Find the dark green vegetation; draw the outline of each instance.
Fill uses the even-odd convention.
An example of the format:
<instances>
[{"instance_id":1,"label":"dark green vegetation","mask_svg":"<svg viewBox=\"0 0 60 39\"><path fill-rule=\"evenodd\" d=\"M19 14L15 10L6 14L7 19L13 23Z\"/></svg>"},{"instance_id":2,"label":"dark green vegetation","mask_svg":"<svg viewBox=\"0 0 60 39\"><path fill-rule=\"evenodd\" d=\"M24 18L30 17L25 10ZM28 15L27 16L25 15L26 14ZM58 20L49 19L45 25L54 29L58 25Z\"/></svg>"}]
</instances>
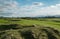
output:
<instances>
[{"instance_id":1,"label":"dark green vegetation","mask_svg":"<svg viewBox=\"0 0 60 39\"><path fill-rule=\"evenodd\" d=\"M60 39L60 18L0 18L0 39Z\"/></svg>"}]
</instances>

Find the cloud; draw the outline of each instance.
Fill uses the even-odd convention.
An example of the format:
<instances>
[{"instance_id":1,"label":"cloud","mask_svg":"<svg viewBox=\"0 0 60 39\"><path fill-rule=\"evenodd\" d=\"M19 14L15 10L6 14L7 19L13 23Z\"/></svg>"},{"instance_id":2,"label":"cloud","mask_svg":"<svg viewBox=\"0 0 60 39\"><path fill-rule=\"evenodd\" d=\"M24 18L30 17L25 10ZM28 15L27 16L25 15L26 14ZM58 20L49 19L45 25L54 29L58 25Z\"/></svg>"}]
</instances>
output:
<instances>
[{"instance_id":1,"label":"cloud","mask_svg":"<svg viewBox=\"0 0 60 39\"><path fill-rule=\"evenodd\" d=\"M38 15L42 16L40 15L44 16L51 15L49 16L54 15L60 15L60 4L55 4L57 5L52 5L44 7L39 6L41 7L36 6L32 7L29 11L31 11L26 14L31 13L30 15L33 16L38 16ZM26 7L27 11L29 10L27 9ZM28 7L30 7L29 5Z\"/></svg>"},{"instance_id":2,"label":"cloud","mask_svg":"<svg viewBox=\"0 0 60 39\"><path fill-rule=\"evenodd\" d=\"M27 17L25 16L30 17L40 16L53 15L60 15L60 4L51 5L49 6L45 6L45 4L41 2L34 2L30 5L26 5L20 6L20 5L17 1L13 0L8 0L10 1L6 0L0 0L0 16L4 16L13 17L11 16L16 17Z\"/></svg>"},{"instance_id":3,"label":"cloud","mask_svg":"<svg viewBox=\"0 0 60 39\"><path fill-rule=\"evenodd\" d=\"M42 16L46 16L46 15L60 15L60 7L59 6L60 6L60 4L56 4L56 5L50 5L51 6L41 7L41 6L39 7L38 6L33 6L32 4L31 6L27 6L27 7L25 7L26 12L25 13L27 13L27 14L30 13L29 15L31 15L31 16L38 16L39 15L41 16L42 15ZM30 11L30 12L27 12L27 11ZM33 7L32 6L33 6ZM31 7L32 7L32 8ZM30 8L30 9L29 9ZM27 10L26 9L27 9Z\"/></svg>"},{"instance_id":4,"label":"cloud","mask_svg":"<svg viewBox=\"0 0 60 39\"><path fill-rule=\"evenodd\" d=\"M15 1L9 0L10 1L5 0L1 0L3 1L0 1L0 16L9 16L7 15L12 16L13 16L13 14L17 13L19 8L18 5L19 4Z\"/></svg>"},{"instance_id":5,"label":"cloud","mask_svg":"<svg viewBox=\"0 0 60 39\"><path fill-rule=\"evenodd\" d=\"M33 5L39 6L43 6L44 4L40 2L34 2Z\"/></svg>"}]
</instances>

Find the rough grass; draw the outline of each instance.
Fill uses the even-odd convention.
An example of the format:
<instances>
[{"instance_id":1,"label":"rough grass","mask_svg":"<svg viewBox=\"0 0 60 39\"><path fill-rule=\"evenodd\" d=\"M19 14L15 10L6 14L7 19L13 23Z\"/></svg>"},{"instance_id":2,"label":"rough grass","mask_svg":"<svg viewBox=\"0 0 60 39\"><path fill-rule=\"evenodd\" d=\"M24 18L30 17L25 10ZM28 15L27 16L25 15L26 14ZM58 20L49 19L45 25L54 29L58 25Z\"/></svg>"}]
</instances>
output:
<instances>
[{"instance_id":1,"label":"rough grass","mask_svg":"<svg viewBox=\"0 0 60 39\"><path fill-rule=\"evenodd\" d=\"M45 27L39 26L41 27L30 27L32 28L28 27L30 28L25 28L16 30L12 29L3 31L0 32L0 39L60 39L60 32L56 29L49 27Z\"/></svg>"}]
</instances>

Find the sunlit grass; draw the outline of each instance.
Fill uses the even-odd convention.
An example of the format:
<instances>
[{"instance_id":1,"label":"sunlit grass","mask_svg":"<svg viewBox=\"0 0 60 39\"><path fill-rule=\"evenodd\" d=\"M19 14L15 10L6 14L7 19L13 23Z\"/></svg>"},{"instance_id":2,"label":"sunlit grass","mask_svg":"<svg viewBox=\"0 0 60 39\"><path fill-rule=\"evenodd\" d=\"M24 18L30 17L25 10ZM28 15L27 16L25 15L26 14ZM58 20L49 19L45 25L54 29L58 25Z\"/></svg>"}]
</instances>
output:
<instances>
[{"instance_id":1,"label":"sunlit grass","mask_svg":"<svg viewBox=\"0 0 60 39\"><path fill-rule=\"evenodd\" d=\"M34 20L29 19L31 20L25 19L20 19L20 21L9 21L13 19L8 20L6 19L7 20L1 19L0 20L0 24L18 24L26 26L27 25L34 25L34 24L42 26L48 26L53 27L59 29L60 29L60 22L55 22L55 20L59 21L60 19L58 18L50 18L52 19L48 18L43 19L36 20L32 19ZM41 20L42 20L42 21L41 22Z\"/></svg>"}]
</instances>

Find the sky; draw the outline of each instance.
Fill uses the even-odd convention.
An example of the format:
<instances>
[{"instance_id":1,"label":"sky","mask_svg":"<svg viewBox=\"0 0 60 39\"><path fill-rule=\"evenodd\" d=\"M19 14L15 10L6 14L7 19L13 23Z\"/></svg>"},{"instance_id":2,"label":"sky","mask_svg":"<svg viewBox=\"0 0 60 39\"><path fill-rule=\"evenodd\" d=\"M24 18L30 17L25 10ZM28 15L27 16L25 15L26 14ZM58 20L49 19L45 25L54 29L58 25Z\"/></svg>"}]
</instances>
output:
<instances>
[{"instance_id":1,"label":"sky","mask_svg":"<svg viewBox=\"0 0 60 39\"><path fill-rule=\"evenodd\" d=\"M32 17L43 16L47 16L60 15L60 0L0 0L0 16L9 17Z\"/></svg>"}]
</instances>

